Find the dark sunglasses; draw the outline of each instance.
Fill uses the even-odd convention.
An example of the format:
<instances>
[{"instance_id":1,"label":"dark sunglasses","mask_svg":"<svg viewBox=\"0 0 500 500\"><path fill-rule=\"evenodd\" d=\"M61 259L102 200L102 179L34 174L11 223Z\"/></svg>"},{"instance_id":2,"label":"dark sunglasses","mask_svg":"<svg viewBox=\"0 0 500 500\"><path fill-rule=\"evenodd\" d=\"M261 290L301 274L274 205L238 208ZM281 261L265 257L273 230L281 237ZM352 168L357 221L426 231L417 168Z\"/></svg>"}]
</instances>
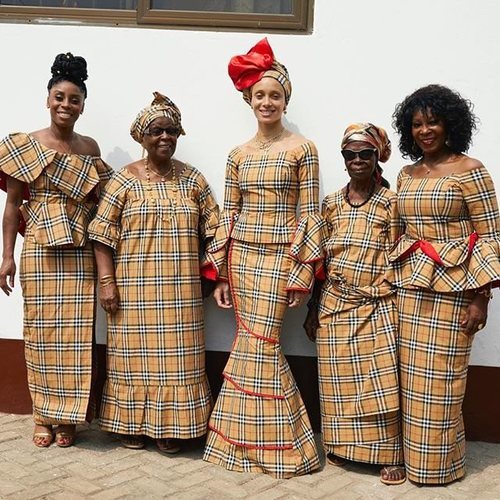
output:
<instances>
[{"instance_id":1,"label":"dark sunglasses","mask_svg":"<svg viewBox=\"0 0 500 500\"><path fill-rule=\"evenodd\" d=\"M174 127L169 127L165 128L159 127L151 127L144 133L153 137L160 137L165 132L167 135L177 137L180 135L180 131L178 128Z\"/></svg>"},{"instance_id":2,"label":"dark sunglasses","mask_svg":"<svg viewBox=\"0 0 500 500\"><path fill-rule=\"evenodd\" d=\"M376 152L376 150L374 149L364 149L360 151L354 151L347 149L343 149L342 148L341 153L343 157L346 161L350 161L354 160L357 155L360 159L364 160L368 160L371 159Z\"/></svg>"}]
</instances>

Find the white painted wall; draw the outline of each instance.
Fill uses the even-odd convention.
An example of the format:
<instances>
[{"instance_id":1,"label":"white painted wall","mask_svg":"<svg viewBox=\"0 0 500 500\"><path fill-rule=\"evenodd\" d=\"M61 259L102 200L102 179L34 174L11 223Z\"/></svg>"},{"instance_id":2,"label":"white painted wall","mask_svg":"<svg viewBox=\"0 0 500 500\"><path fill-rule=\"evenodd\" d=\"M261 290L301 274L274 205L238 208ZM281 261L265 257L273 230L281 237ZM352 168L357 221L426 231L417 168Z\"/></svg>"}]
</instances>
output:
<instances>
[{"instance_id":1,"label":"white painted wall","mask_svg":"<svg viewBox=\"0 0 500 500\"><path fill-rule=\"evenodd\" d=\"M500 191L500 166L497 159L500 74L500 33L497 22L500 15L500 4L495 0L421 0L417 2L360 0L356 2L315 0L314 32L310 35L268 35L275 54L289 68L294 88L287 116L288 126L315 140L320 152L322 195L340 188L347 181L338 149L344 127L354 121L371 121L391 130L391 115L397 102L420 85L438 82L459 90L475 103L482 124L470 153L487 164ZM86 57L89 65L88 98L85 111L76 130L98 139L104 159L117 169L140 156L140 147L128 136L128 128L136 113L151 101L153 90L161 90L180 106L187 135L179 141L177 156L202 170L222 203L225 159L231 147L248 139L255 131L255 122L249 109L227 76L226 67L230 56L247 50L264 35L252 33L211 32L9 24L0 24L0 44L2 51L0 106L0 136L15 131L32 131L48 125L45 97L50 66L56 53L69 51ZM491 306L488 326L475 341L472 364L500 366L500 291ZM209 301L207 305L207 348L214 350L228 350L234 334L234 324L231 313L220 311ZM22 338L22 304L18 285L13 297L0 297L0 338ZM288 315L283 333L285 353L314 355L314 348L300 329L305 310ZM403 162L397 151L396 138L393 134L394 153L386 168L386 176L393 183ZM99 337L104 340L103 316L99 321ZM2 192L0 199L1 206L5 198Z\"/></svg>"}]
</instances>

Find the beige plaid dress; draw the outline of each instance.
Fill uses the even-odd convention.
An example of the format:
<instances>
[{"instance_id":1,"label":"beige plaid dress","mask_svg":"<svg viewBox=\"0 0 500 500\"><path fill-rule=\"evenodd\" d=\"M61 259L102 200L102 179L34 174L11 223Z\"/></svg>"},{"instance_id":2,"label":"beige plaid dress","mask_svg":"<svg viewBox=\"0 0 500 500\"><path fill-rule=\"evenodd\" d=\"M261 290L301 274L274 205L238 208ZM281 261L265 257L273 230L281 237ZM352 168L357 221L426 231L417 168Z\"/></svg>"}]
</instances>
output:
<instances>
[{"instance_id":1,"label":"beige plaid dress","mask_svg":"<svg viewBox=\"0 0 500 500\"><path fill-rule=\"evenodd\" d=\"M323 441L326 452L351 460L379 464L399 464L403 462L400 425L397 350L397 315L394 291L385 279L388 263L388 252L396 240L399 232L396 204L396 194L379 185L367 203L357 207L349 205L343 189L325 198L323 205L323 215L328 227L328 235L325 245L327 271L320 298L317 338L318 366Z\"/></svg>"},{"instance_id":2,"label":"beige plaid dress","mask_svg":"<svg viewBox=\"0 0 500 500\"><path fill-rule=\"evenodd\" d=\"M224 210L215 239L209 246L209 257L219 277L228 276L237 323L237 330L231 354L223 373L224 382L211 417L204 459L236 471L264 472L280 478L309 473L319 467L319 460L309 419L294 379L280 346L281 327L287 306L287 290L309 290L313 282L315 266L321 259L322 222L318 208L318 157L314 144L306 142L293 149L276 153L244 152L238 147L230 153L227 166ZM300 219L296 222L296 208L300 204Z\"/></svg>"},{"instance_id":3,"label":"beige plaid dress","mask_svg":"<svg viewBox=\"0 0 500 500\"><path fill-rule=\"evenodd\" d=\"M92 246L87 237L87 225L95 214L100 185L110 179L113 171L101 159L87 156L62 154L45 147L26 133L8 135L0 144L0 171L26 183L30 192L29 200L20 208L26 227L20 265L20 278L24 301L24 336L27 371L35 423L44 425L81 423L90 418L89 403L92 378L92 353L95 305L95 270Z\"/></svg>"},{"instance_id":4,"label":"beige plaid dress","mask_svg":"<svg viewBox=\"0 0 500 500\"><path fill-rule=\"evenodd\" d=\"M389 258L393 261L394 281L398 288L398 307L400 326L400 345L399 349L402 423L404 455L408 478L419 483L444 484L465 476L465 439L461 408L466 386L467 369L473 337L465 334L459 324L472 298L473 290L500 280L499 245L499 212L493 183L486 169L482 166L460 174L453 174L439 178L413 178L403 170L398 177L398 209L407 229Z\"/></svg>"},{"instance_id":5,"label":"beige plaid dress","mask_svg":"<svg viewBox=\"0 0 500 500\"><path fill-rule=\"evenodd\" d=\"M203 241L213 236L218 222L218 209L206 180L194 167L187 165L176 181L153 183L138 179L125 168L115 175L105 189L95 218L89 228L89 237L114 249L115 277L120 296L119 311L108 316L107 373L101 408L100 423L103 430L122 434L145 435L155 439L164 438L187 439L205 435L211 404L211 395L205 371L205 352L203 308L200 279L200 256Z\"/></svg>"}]
</instances>

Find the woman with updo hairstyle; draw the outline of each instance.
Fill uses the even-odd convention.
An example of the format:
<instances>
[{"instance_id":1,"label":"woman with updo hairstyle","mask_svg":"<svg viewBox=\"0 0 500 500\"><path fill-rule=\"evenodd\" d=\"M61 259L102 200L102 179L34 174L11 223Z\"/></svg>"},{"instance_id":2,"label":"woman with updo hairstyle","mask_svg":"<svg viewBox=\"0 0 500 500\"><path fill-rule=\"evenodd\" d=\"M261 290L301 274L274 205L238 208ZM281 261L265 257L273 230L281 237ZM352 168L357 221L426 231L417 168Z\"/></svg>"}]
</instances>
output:
<instances>
[{"instance_id":1,"label":"woman with updo hairstyle","mask_svg":"<svg viewBox=\"0 0 500 500\"><path fill-rule=\"evenodd\" d=\"M463 477L465 473L465 439L462 415L462 404L465 392L468 362L474 335L485 327L493 287L498 286L500 278L499 243L499 214L494 185L488 172L481 162L466 155L477 123L471 103L449 88L439 85L429 85L415 91L398 105L393 116L395 129L400 134L400 149L403 155L414 161L400 171L397 182L398 208L404 227L404 233L391 253L400 325L400 342L399 351L403 445L407 476L412 481L423 484L446 484Z\"/></svg>"},{"instance_id":2,"label":"woman with updo hairstyle","mask_svg":"<svg viewBox=\"0 0 500 500\"><path fill-rule=\"evenodd\" d=\"M88 238L87 227L95 212L101 187L111 178L112 169L101 160L99 147L94 139L76 133L73 127L85 108L87 68L85 58L66 53L57 56L51 68L52 76L48 84L47 108L50 114L50 126L34 132L10 134L0 142L0 187L8 192L3 219L3 258L0 270L0 288L8 295L12 292L16 271L14 249L18 230L24 237L19 274L24 300L24 334L26 364L35 425L33 443L38 447L48 447L55 440L59 447L68 447L74 443L76 424L91 420L93 412L91 401L95 298L95 272L92 245Z\"/></svg>"},{"instance_id":3,"label":"woman with updo hairstyle","mask_svg":"<svg viewBox=\"0 0 500 500\"><path fill-rule=\"evenodd\" d=\"M184 134L179 108L167 97L155 91L153 102L138 114L131 127L130 136L146 150L146 157L128 165L115 175L105 189L96 216L89 229L89 233L94 242L100 285L100 301L108 316L107 373L101 406L100 425L103 430L117 433L124 447L138 449L145 447L145 436L154 439L159 452L170 454L179 452L183 440L205 436L212 400L205 369L205 352L203 302L200 274L200 257L207 242L213 237L218 221L218 209L206 179L196 168L173 157L179 137Z\"/></svg>"},{"instance_id":4,"label":"woman with updo hairstyle","mask_svg":"<svg viewBox=\"0 0 500 500\"><path fill-rule=\"evenodd\" d=\"M229 74L236 88L251 107L257 121L257 133L247 142L231 150L227 162L224 208L214 240L210 243L208 257L212 266L212 277L217 280L214 296L219 307L234 309L237 322L236 336L228 362L223 373L224 381L209 423L209 430L204 459L233 471L262 472L281 478L308 473L320 467L313 434L304 404L280 345L281 328L286 310L300 305L313 286L316 261L321 259L322 222L319 211L318 155L315 145L309 140L286 129L282 122L291 94L291 83L286 68L276 60L267 39L262 39L246 54L233 57L229 64Z\"/></svg>"},{"instance_id":5,"label":"woman with updo hairstyle","mask_svg":"<svg viewBox=\"0 0 500 500\"><path fill-rule=\"evenodd\" d=\"M304 326L309 337L317 346L323 446L329 463L336 466L344 466L348 460L386 466L380 470L380 481L389 485L400 484L405 481L400 424L397 350L398 326L394 289L386 278L389 263L388 254L399 235L396 196L383 176L379 162L385 163L391 155L391 144L384 129L369 123L355 123L346 128L341 145L341 153L350 179L345 187L325 198L323 202L323 214L328 230L325 242L325 280L316 284Z\"/></svg>"}]
</instances>

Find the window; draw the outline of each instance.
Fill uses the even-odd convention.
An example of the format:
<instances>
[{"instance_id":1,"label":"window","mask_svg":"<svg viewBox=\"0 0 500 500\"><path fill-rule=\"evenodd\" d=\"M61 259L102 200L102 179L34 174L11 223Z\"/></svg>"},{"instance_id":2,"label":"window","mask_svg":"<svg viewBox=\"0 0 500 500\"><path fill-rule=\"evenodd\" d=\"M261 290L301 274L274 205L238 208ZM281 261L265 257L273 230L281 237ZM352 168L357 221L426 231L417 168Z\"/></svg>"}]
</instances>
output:
<instances>
[{"instance_id":1,"label":"window","mask_svg":"<svg viewBox=\"0 0 500 500\"><path fill-rule=\"evenodd\" d=\"M60 22L94 24L136 26L174 26L249 29L301 31L310 29L313 0L0 0L0 21L22 21L42 23Z\"/></svg>"}]
</instances>

